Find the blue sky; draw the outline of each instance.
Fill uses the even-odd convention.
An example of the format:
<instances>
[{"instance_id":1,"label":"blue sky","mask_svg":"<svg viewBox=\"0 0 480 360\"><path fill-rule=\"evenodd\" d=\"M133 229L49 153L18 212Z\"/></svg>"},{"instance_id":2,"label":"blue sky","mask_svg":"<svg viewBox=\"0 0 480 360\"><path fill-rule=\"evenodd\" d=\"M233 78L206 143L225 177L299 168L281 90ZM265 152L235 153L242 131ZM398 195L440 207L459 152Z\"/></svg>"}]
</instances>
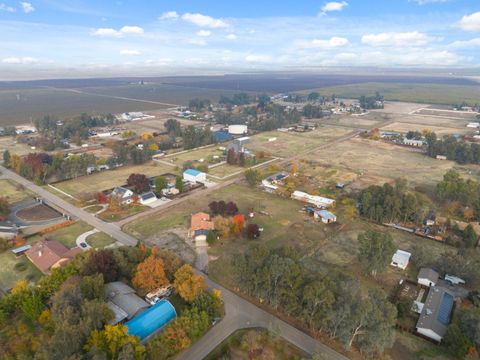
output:
<instances>
[{"instance_id":1,"label":"blue sky","mask_svg":"<svg viewBox=\"0 0 480 360\"><path fill-rule=\"evenodd\" d=\"M343 66L404 67L480 67L480 2L476 0L352 0L324 1L302 0L293 1L213 0L142 1L30 0L22 1L0 0L0 78L62 76L156 75L193 72L224 72L240 70L290 70L324 68Z\"/></svg>"}]
</instances>

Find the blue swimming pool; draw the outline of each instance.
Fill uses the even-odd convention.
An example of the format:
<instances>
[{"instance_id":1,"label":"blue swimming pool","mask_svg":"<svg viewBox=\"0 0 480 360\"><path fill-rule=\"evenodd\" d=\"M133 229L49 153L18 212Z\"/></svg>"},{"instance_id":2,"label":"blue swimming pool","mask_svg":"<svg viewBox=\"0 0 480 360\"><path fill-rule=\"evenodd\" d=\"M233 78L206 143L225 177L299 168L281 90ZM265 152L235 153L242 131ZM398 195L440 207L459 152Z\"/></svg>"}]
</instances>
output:
<instances>
[{"instance_id":1,"label":"blue swimming pool","mask_svg":"<svg viewBox=\"0 0 480 360\"><path fill-rule=\"evenodd\" d=\"M146 338L153 333L167 324L176 317L176 311L173 305L167 300L161 300L160 302L154 305L139 315L124 324L128 329L129 334L137 336L142 340Z\"/></svg>"}]
</instances>

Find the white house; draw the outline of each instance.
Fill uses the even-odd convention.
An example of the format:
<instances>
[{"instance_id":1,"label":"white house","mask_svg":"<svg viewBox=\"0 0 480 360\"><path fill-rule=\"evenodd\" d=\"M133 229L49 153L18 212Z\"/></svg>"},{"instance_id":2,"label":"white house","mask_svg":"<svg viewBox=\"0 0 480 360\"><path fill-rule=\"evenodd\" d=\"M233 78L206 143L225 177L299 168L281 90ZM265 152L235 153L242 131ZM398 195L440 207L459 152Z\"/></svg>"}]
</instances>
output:
<instances>
[{"instance_id":1,"label":"white house","mask_svg":"<svg viewBox=\"0 0 480 360\"><path fill-rule=\"evenodd\" d=\"M448 326L450 322L454 303L454 295L446 288L433 286L431 287L417 323L416 328L418 333L440 343L447 332Z\"/></svg>"},{"instance_id":2,"label":"white house","mask_svg":"<svg viewBox=\"0 0 480 360\"><path fill-rule=\"evenodd\" d=\"M393 255L391 263L391 267L392 266L405 270L409 264L409 260L411 256L411 253L401 250L397 250L397 252Z\"/></svg>"},{"instance_id":3,"label":"white house","mask_svg":"<svg viewBox=\"0 0 480 360\"><path fill-rule=\"evenodd\" d=\"M133 191L130 190L123 187L117 187L112 191L111 196L117 197L122 205L127 205L132 203L134 194Z\"/></svg>"},{"instance_id":4,"label":"white house","mask_svg":"<svg viewBox=\"0 0 480 360\"><path fill-rule=\"evenodd\" d=\"M206 174L197 170L193 169L188 169L184 171L183 175L183 179L186 181L193 183L205 183L206 181Z\"/></svg>"},{"instance_id":5,"label":"white house","mask_svg":"<svg viewBox=\"0 0 480 360\"><path fill-rule=\"evenodd\" d=\"M325 208L331 206L335 203L335 200L319 196L311 195L307 193L299 191L294 191L291 196L291 198L297 200L309 203L313 205L318 207Z\"/></svg>"},{"instance_id":6,"label":"white house","mask_svg":"<svg viewBox=\"0 0 480 360\"><path fill-rule=\"evenodd\" d=\"M421 268L417 277L417 283L424 286L428 287L435 286L437 283L439 279L439 273L434 270L430 268Z\"/></svg>"}]
</instances>

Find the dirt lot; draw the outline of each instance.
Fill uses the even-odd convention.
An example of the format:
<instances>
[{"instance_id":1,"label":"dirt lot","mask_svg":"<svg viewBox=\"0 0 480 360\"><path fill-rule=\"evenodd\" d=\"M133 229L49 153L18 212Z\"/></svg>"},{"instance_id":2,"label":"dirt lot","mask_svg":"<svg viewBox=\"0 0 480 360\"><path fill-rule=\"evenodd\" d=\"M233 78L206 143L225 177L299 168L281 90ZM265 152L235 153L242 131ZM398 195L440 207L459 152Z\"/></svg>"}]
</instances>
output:
<instances>
[{"instance_id":1,"label":"dirt lot","mask_svg":"<svg viewBox=\"0 0 480 360\"><path fill-rule=\"evenodd\" d=\"M129 175L133 173L137 173L144 174L148 176L157 176L165 173L169 173L173 172L173 168L168 166L151 162L142 165L122 167L114 170L105 171L88 176L84 176L74 180L70 180L55 184L56 187L73 196L76 196L82 193L91 193L110 189L116 186L124 185Z\"/></svg>"},{"instance_id":2,"label":"dirt lot","mask_svg":"<svg viewBox=\"0 0 480 360\"><path fill-rule=\"evenodd\" d=\"M371 178L376 182L361 185L381 184L396 178L406 177L412 185L428 185L432 186L442 179L447 170L454 168L464 176L480 177L479 168L473 165L461 166L451 161L441 161L430 158L423 154L415 152L408 148L379 141L367 140L358 137L308 155L305 159L316 161L321 165L335 169L341 172L345 171L359 175L357 181Z\"/></svg>"},{"instance_id":3,"label":"dirt lot","mask_svg":"<svg viewBox=\"0 0 480 360\"><path fill-rule=\"evenodd\" d=\"M41 204L42 205L37 205L29 208L20 210L15 214L21 219L27 221L42 221L54 219L61 217L61 214L55 210L45 205Z\"/></svg>"},{"instance_id":4,"label":"dirt lot","mask_svg":"<svg viewBox=\"0 0 480 360\"><path fill-rule=\"evenodd\" d=\"M381 130L386 131L395 131L405 133L409 131L417 131L421 132L426 129L430 130L434 132L440 136L451 134L467 134L472 132L472 129L468 129L465 127L454 127L436 126L428 125L420 123L400 122L395 122L391 124L381 128ZM409 120L409 119L405 119L405 121ZM410 119L412 120L418 120L416 119Z\"/></svg>"},{"instance_id":5,"label":"dirt lot","mask_svg":"<svg viewBox=\"0 0 480 360\"><path fill-rule=\"evenodd\" d=\"M464 120L470 121L475 119L477 114L472 112L473 113L455 111L453 110L446 110L434 109L428 108L430 109L421 109L415 112L416 114L423 115L429 115L442 117L446 117L455 119Z\"/></svg>"}]
</instances>

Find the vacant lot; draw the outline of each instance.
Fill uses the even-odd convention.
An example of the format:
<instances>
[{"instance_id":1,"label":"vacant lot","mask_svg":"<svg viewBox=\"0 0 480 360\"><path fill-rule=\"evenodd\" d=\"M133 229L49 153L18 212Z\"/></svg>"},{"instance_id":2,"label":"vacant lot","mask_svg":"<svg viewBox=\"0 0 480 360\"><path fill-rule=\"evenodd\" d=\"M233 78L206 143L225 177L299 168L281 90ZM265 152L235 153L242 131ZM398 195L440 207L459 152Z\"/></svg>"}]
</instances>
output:
<instances>
[{"instance_id":1,"label":"vacant lot","mask_svg":"<svg viewBox=\"0 0 480 360\"><path fill-rule=\"evenodd\" d=\"M343 142L332 147L320 150L304 157L308 160L316 161L320 164L340 171L345 170L359 175L357 181L363 182L363 186L371 184L370 182L381 184L392 179L404 177L413 185L427 185L432 186L441 180L448 169L454 168L464 175L477 177L480 175L478 167L471 165L461 166L451 161L441 161L431 158L407 148L379 141L374 141L358 138ZM365 177L368 181L364 182Z\"/></svg>"},{"instance_id":2,"label":"vacant lot","mask_svg":"<svg viewBox=\"0 0 480 360\"><path fill-rule=\"evenodd\" d=\"M256 329L251 329L247 330L241 330L234 333L218 346L207 358L207 360L214 360L218 359L231 360L247 360L252 359L252 353L259 354L253 358L268 358L283 360L297 360L308 358L307 354L281 338L264 330Z\"/></svg>"},{"instance_id":3,"label":"vacant lot","mask_svg":"<svg viewBox=\"0 0 480 360\"><path fill-rule=\"evenodd\" d=\"M62 215L54 209L42 204L20 210L16 214L20 219L28 221L42 221L54 219L61 217Z\"/></svg>"},{"instance_id":4,"label":"vacant lot","mask_svg":"<svg viewBox=\"0 0 480 360\"><path fill-rule=\"evenodd\" d=\"M11 204L13 204L24 200L30 197L32 194L22 186L16 183L9 180L5 180L1 179L0 182L0 197L6 197Z\"/></svg>"},{"instance_id":5,"label":"vacant lot","mask_svg":"<svg viewBox=\"0 0 480 360\"><path fill-rule=\"evenodd\" d=\"M393 131L405 133L409 131L417 131L421 132L426 129L430 130L434 132L440 136L451 134L464 134L471 133L472 129L468 129L465 127L455 127L435 126L418 123L400 122L395 122L393 123L381 128L381 130L388 131Z\"/></svg>"},{"instance_id":6,"label":"vacant lot","mask_svg":"<svg viewBox=\"0 0 480 360\"><path fill-rule=\"evenodd\" d=\"M256 135L251 137L250 143L246 145L247 148L254 151L263 151L277 157L287 158L312 149L321 145L332 139L348 134L352 130L340 128L332 128L322 127L313 131L304 133L287 133L276 131L272 131ZM276 138L276 141L268 141L272 138Z\"/></svg>"},{"instance_id":7,"label":"vacant lot","mask_svg":"<svg viewBox=\"0 0 480 360\"><path fill-rule=\"evenodd\" d=\"M219 146L214 145L201 149L193 150L181 153L182 154L173 154L169 155L163 159L164 161L172 164L172 166L177 166L182 168L183 164L188 161L200 162L206 162L210 157L217 156L220 158L224 157L223 151L219 150Z\"/></svg>"},{"instance_id":8,"label":"vacant lot","mask_svg":"<svg viewBox=\"0 0 480 360\"><path fill-rule=\"evenodd\" d=\"M429 115L445 117L463 120L474 120L476 117L477 113L460 112L458 111L451 110L429 109L421 109L418 111L416 111L416 114L423 115Z\"/></svg>"},{"instance_id":9,"label":"vacant lot","mask_svg":"<svg viewBox=\"0 0 480 360\"><path fill-rule=\"evenodd\" d=\"M54 186L73 196L77 196L83 193L89 193L107 190L125 184L130 174L135 173L144 174L148 176L157 176L166 173L172 173L173 168L168 166L151 162L136 166L127 166L116 169L98 173L88 176L84 176L76 179L70 180L55 184Z\"/></svg>"},{"instance_id":10,"label":"vacant lot","mask_svg":"<svg viewBox=\"0 0 480 360\"><path fill-rule=\"evenodd\" d=\"M91 226L83 222L80 221L51 233L45 235L43 238L50 240L55 240L63 244L68 248L76 247L76 239L82 234L93 229Z\"/></svg>"}]
</instances>

